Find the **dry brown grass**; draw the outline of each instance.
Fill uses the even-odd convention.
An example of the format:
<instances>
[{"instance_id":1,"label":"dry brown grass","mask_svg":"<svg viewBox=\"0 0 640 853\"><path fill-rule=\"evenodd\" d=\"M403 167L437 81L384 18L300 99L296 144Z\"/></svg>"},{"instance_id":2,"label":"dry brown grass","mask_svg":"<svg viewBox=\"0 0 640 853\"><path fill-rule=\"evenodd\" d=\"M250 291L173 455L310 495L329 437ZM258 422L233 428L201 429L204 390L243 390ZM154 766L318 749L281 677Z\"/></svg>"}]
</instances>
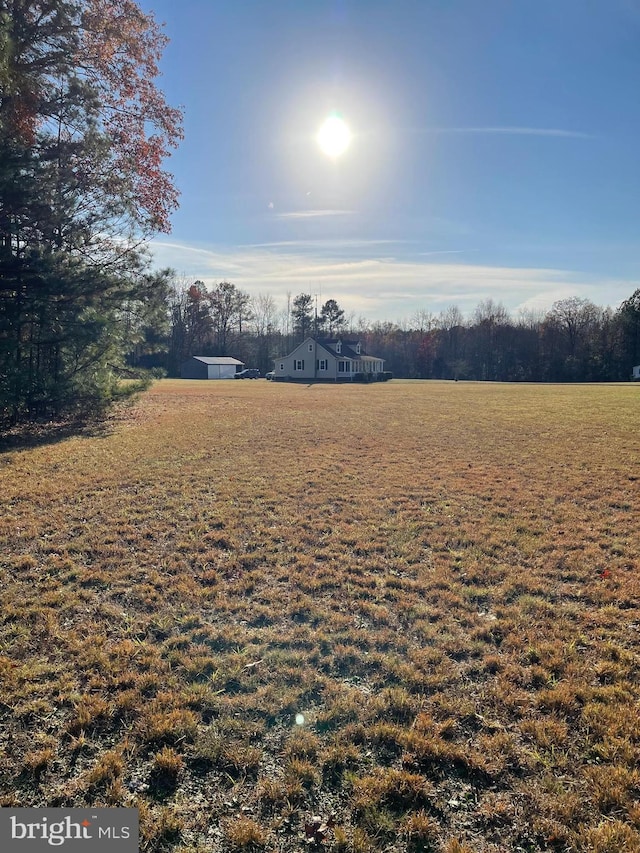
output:
<instances>
[{"instance_id":1,"label":"dry brown grass","mask_svg":"<svg viewBox=\"0 0 640 853\"><path fill-rule=\"evenodd\" d=\"M332 851L611 851L640 849L639 719L640 466L637 449L637 386L529 386L395 381L370 387L162 381L100 436L75 438L0 455L0 660L2 733L0 805L126 805L140 808L143 851L301 850L308 844L304 828L314 814L332 820L321 845Z\"/></svg>"}]
</instances>

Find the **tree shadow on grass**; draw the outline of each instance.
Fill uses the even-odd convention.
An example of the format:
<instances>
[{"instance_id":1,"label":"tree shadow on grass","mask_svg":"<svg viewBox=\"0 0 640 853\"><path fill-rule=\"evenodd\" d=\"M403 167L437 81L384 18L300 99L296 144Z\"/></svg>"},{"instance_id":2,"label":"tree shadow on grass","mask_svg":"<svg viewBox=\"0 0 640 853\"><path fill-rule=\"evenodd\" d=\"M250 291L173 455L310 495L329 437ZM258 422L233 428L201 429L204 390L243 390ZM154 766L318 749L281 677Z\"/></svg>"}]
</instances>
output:
<instances>
[{"instance_id":1,"label":"tree shadow on grass","mask_svg":"<svg viewBox=\"0 0 640 853\"><path fill-rule=\"evenodd\" d=\"M99 438L105 438L113 432L113 423L106 421L75 420L75 421L31 423L22 424L0 432L0 455L11 452L26 450L48 445L56 444L74 437Z\"/></svg>"}]
</instances>

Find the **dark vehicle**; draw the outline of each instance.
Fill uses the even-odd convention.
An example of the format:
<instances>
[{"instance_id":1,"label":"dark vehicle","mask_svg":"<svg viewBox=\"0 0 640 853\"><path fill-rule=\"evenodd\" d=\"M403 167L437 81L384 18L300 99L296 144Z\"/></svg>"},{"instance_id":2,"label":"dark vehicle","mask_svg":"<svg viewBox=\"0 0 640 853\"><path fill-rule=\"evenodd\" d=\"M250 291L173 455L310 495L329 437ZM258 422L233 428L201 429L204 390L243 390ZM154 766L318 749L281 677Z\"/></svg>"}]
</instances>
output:
<instances>
[{"instance_id":1,"label":"dark vehicle","mask_svg":"<svg viewBox=\"0 0 640 853\"><path fill-rule=\"evenodd\" d=\"M245 369L234 374L236 379L255 379L260 378L260 369Z\"/></svg>"}]
</instances>

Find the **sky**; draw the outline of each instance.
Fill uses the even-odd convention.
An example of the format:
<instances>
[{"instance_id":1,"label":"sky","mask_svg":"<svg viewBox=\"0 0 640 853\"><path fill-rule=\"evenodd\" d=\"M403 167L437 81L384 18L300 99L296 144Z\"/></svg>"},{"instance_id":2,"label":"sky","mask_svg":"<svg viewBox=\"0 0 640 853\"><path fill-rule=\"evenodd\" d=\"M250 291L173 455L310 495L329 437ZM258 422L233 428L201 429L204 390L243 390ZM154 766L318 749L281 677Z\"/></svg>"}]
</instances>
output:
<instances>
[{"instance_id":1,"label":"sky","mask_svg":"<svg viewBox=\"0 0 640 853\"><path fill-rule=\"evenodd\" d=\"M166 164L181 194L171 234L155 237L151 244L155 267L172 267L181 281L230 282L253 296L271 294L280 307L301 292L337 301L352 319L406 323L419 314L438 314L454 305L468 318L480 303L492 299L517 317L523 312L545 313L558 300L577 296L614 309L640 286L640 0L181 0L141 0L141 8L152 12L170 40L164 53L159 84L170 104L184 108L184 140ZM316 135L326 116L338 113L353 135L343 155L329 158L319 147Z\"/></svg>"}]
</instances>

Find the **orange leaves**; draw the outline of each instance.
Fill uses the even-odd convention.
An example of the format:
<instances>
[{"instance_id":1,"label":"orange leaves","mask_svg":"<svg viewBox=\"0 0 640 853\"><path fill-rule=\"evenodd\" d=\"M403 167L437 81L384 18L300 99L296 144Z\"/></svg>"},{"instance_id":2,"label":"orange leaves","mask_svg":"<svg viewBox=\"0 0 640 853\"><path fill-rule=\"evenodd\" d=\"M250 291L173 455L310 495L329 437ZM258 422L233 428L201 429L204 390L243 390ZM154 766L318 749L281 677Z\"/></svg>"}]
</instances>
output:
<instances>
[{"instance_id":1,"label":"orange leaves","mask_svg":"<svg viewBox=\"0 0 640 853\"><path fill-rule=\"evenodd\" d=\"M151 14L145 14L133 0L82 0L78 3L50 2L46 14L33 11L39 4L14 1L8 3L9 21L2 50L4 63L0 109L2 132L8 139L32 149L38 140L40 150L57 145L56 160L74 175L77 168L81 171L83 193L92 192L92 206L100 205L109 220L109 211L125 209L128 219L145 233L155 230L169 231L169 216L177 206L178 195L171 175L162 169L163 160L182 138L182 112L168 105L156 82L160 57L168 40ZM61 141L68 137L74 144L74 151L61 149ZM102 141L100 156L96 156L96 130Z\"/></svg>"},{"instance_id":2,"label":"orange leaves","mask_svg":"<svg viewBox=\"0 0 640 853\"><path fill-rule=\"evenodd\" d=\"M34 144L37 121L37 107L39 99L37 91L23 91L18 95L2 98L2 120L8 132L26 145Z\"/></svg>"},{"instance_id":3,"label":"orange leaves","mask_svg":"<svg viewBox=\"0 0 640 853\"><path fill-rule=\"evenodd\" d=\"M103 125L113 142L112 156L114 169L124 177L136 206L132 213L139 225L163 231L169 231L169 215L177 206L177 193L170 175L161 168L162 161L182 137L181 112L169 106L154 82L159 73L158 62L167 40L151 15L147 15L131 0L87 0L82 17L83 29L78 54L79 63L99 93Z\"/></svg>"}]
</instances>

